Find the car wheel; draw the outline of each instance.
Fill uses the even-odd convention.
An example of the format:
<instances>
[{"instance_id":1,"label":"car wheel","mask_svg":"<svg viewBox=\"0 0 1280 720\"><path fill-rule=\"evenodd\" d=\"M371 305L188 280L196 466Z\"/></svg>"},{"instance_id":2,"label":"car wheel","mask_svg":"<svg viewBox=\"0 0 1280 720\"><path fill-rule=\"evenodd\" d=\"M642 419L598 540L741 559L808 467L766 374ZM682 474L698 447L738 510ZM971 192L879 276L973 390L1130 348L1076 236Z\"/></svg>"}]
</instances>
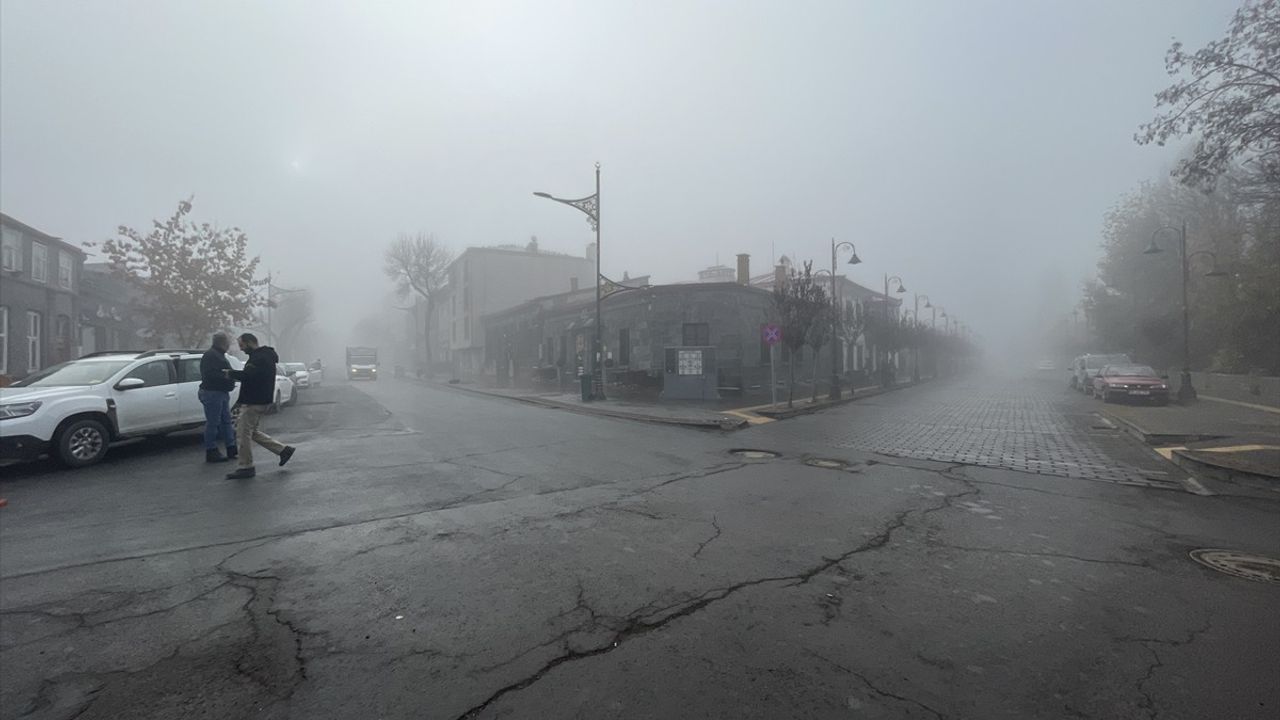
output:
<instances>
[{"instance_id":1,"label":"car wheel","mask_svg":"<svg viewBox=\"0 0 1280 720\"><path fill-rule=\"evenodd\" d=\"M60 433L57 440L58 455L63 464L72 468L88 466L98 462L104 457L107 451L110 437L107 428L98 420L86 418L69 423Z\"/></svg>"},{"instance_id":2,"label":"car wheel","mask_svg":"<svg viewBox=\"0 0 1280 720\"><path fill-rule=\"evenodd\" d=\"M1112 396L1108 391L1104 389L1101 393L1100 397L1104 403L1109 403L1113 402Z\"/></svg>"}]
</instances>

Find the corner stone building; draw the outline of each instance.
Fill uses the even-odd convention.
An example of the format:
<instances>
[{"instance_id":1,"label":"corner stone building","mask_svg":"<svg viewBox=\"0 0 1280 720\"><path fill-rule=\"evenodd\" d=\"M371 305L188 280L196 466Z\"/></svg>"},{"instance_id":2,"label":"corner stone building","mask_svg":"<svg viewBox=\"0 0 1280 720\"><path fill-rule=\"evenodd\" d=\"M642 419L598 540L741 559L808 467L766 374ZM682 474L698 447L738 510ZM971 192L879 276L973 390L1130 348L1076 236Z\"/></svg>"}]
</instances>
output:
<instances>
[{"instance_id":1,"label":"corner stone building","mask_svg":"<svg viewBox=\"0 0 1280 720\"><path fill-rule=\"evenodd\" d=\"M712 282L652 286L615 292L602 300L604 362L609 381L639 385L660 383L666 367L666 348L680 346L714 346L718 385L725 387L746 388L768 384L770 348L761 341L761 327L768 322L772 306L771 291L732 282ZM580 370L590 370L590 351L595 330L594 288L544 297L485 317L487 364L494 368L500 380L508 377L519 383L536 379L569 385Z\"/></svg>"},{"instance_id":2,"label":"corner stone building","mask_svg":"<svg viewBox=\"0 0 1280 720\"><path fill-rule=\"evenodd\" d=\"M79 294L85 253L75 246L6 215L0 213L0 240L3 246L0 261L0 386L57 363L79 356Z\"/></svg>"}]
</instances>

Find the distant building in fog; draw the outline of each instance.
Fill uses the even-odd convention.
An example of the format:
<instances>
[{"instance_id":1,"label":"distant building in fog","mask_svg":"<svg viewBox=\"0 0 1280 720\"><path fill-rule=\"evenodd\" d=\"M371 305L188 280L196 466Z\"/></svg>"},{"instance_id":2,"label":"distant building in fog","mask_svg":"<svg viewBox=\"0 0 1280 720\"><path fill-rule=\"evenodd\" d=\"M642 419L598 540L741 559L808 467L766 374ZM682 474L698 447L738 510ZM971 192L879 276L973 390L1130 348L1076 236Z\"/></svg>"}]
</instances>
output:
<instances>
[{"instance_id":1,"label":"distant building in fog","mask_svg":"<svg viewBox=\"0 0 1280 720\"><path fill-rule=\"evenodd\" d=\"M480 372L484 366L485 331L482 325L482 318L539 297L581 289L594 288L596 263L594 244L588 246L586 255L581 257L539 250L535 239L526 246L469 247L456 258L447 270L447 284L436 303L433 356L436 362L452 362L463 372Z\"/></svg>"}]
</instances>

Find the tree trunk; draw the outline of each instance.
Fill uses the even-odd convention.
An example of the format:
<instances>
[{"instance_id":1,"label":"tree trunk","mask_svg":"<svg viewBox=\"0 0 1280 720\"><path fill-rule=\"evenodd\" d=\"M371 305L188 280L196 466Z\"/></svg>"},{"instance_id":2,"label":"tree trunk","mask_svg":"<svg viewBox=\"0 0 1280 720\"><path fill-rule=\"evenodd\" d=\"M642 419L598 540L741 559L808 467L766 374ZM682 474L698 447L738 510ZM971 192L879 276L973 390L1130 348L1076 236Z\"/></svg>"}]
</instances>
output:
<instances>
[{"instance_id":1,"label":"tree trunk","mask_svg":"<svg viewBox=\"0 0 1280 720\"><path fill-rule=\"evenodd\" d=\"M817 368L818 370L819 347L815 346L812 366L813 368L813 382L811 403L816 403L818 396L818 386L817 388L818 377Z\"/></svg>"},{"instance_id":2,"label":"tree trunk","mask_svg":"<svg viewBox=\"0 0 1280 720\"><path fill-rule=\"evenodd\" d=\"M433 345L432 326L434 311L434 305L432 297L428 295L426 298L426 316L424 325L425 339L424 337L425 349L426 369L429 375L432 364L433 358Z\"/></svg>"}]
</instances>

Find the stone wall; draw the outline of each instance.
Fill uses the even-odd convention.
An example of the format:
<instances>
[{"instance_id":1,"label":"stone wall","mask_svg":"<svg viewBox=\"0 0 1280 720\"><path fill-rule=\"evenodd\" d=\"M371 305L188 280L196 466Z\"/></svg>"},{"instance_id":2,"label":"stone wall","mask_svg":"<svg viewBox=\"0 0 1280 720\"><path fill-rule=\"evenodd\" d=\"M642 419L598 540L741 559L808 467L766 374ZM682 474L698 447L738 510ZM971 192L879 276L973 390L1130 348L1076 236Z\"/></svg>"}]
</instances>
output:
<instances>
[{"instance_id":1,"label":"stone wall","mask_svg":"<svg viewBox=\"0 0 1280 720\"><path fill-rule=\"evenodd\" d=\"M1201 395L1248 403L1280 407L1280 377L1253 375L1238 375L1198 372L1192 372L1192 381L1197 392ZM1177 388L1179 375L1175 370L1170 373L1173 388Z\"/></svg>"}]
</instances>

